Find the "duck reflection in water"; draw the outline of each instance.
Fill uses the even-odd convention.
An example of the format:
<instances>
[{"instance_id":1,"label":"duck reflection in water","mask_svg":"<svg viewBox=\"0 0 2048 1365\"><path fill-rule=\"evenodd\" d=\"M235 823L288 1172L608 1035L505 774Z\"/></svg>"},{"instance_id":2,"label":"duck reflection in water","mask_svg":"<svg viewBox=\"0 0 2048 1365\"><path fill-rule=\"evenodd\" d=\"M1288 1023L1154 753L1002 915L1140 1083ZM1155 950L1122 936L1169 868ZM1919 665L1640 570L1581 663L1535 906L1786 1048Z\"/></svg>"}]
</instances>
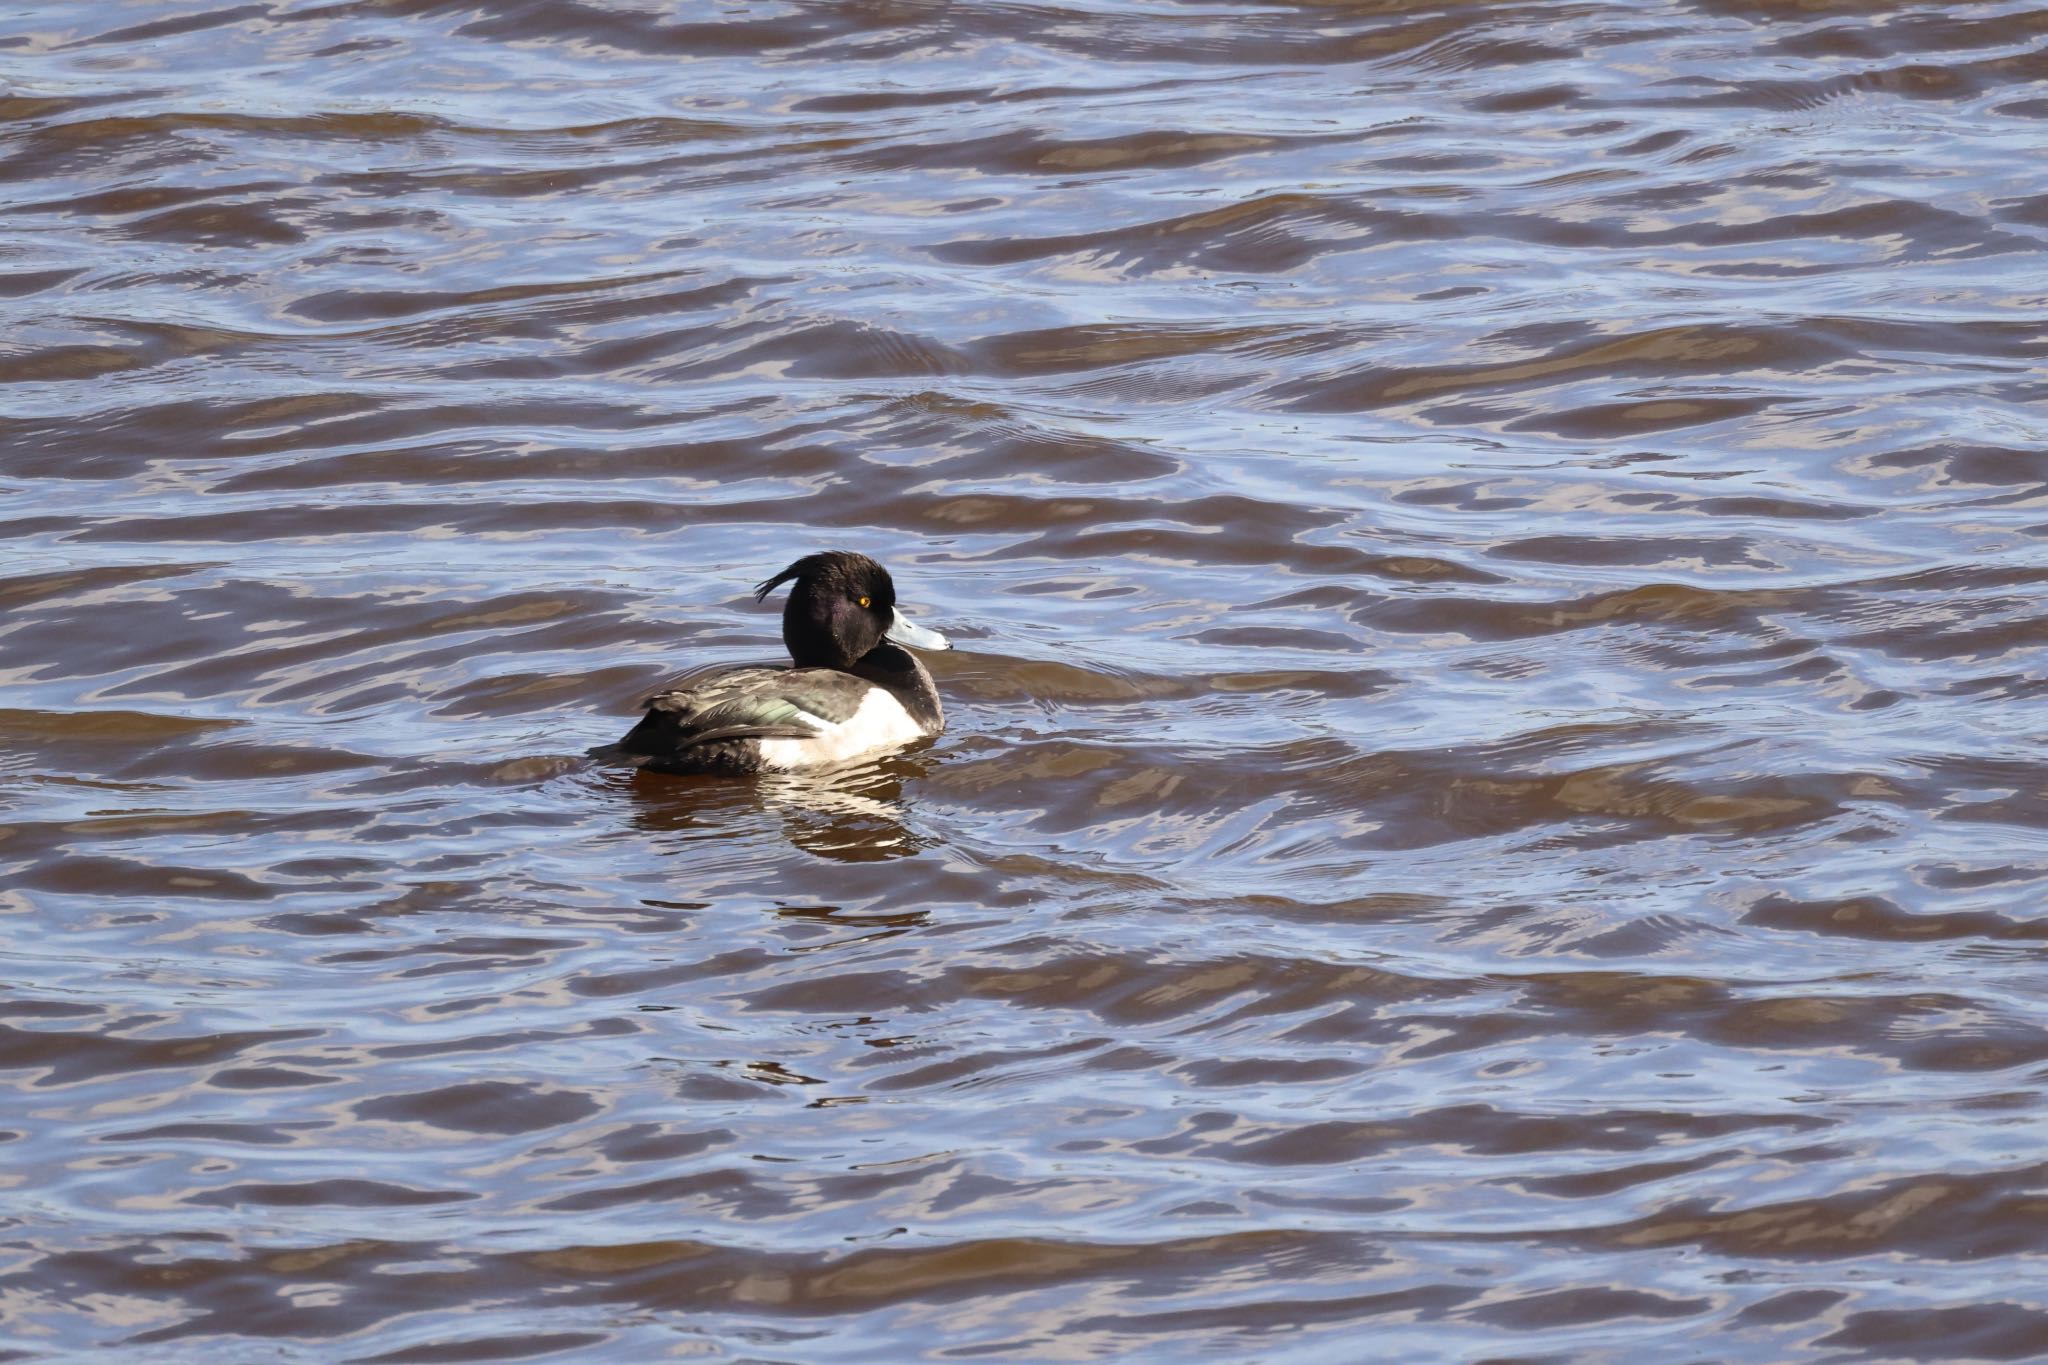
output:
<instances>
[{"instance_id":1,"label":"duck reflection in water","mask_svg":"<svg viewBox=\"0 0 2048 1365\"><path fill-rule=\"evenodd\" d=\"M814 773L766 774L747 784L707 778L680 778L643 772L615 773L605 780L626 792L634 802L633 826L644 832L681 836L687 840L730 839L735 832L735 816L751 812L777 816L790 843L818 857L841 862L879 862L913 855L935 842L910 830L901 802L904 779L922 775L918 759L890 754L867 763Z\"/></svg>"}]
</instances>

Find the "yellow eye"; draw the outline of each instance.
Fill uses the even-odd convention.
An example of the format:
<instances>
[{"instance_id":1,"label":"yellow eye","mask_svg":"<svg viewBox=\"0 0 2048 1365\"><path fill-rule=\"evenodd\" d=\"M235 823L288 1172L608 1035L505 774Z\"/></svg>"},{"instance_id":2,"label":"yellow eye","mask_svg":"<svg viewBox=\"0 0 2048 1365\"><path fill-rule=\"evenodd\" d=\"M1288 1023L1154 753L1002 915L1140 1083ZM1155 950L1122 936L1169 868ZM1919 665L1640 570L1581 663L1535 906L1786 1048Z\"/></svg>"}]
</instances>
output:
<instances>
[{"instance_id":1,"label":"yellow eye","mask_svg":"<svg viewBox=\"0 0 2048 1365\"><path fill-rule=\"evenodd\" d=\"M858 605L862 608L868 608L870 605L870 598L867 596L861 596L857 599Z\"/></svg>"}]
</instances>

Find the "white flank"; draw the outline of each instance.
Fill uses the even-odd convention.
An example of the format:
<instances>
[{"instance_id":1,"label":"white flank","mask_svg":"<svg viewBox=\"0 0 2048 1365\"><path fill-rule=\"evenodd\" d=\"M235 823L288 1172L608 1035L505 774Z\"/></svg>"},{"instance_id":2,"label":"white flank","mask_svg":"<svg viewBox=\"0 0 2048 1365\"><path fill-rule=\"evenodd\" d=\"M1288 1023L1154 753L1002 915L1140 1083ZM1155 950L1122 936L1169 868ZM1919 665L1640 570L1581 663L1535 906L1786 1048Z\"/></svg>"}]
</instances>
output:
<instances>
[{"instance_id":1,"label":"white flank","mask_svg":"<svg viewBox=\"0 0 2048 1365\"><path fill-rule=\"evenodd\" d=\"M757 741L765 767L780 770L796 770L836 764L875 750L898 746L922 737L924 732L893 694L876 687L864 695L856 713L838 724L801 712L801 722L817 731L816 737L801 739L764 739Z\"/></svg>"}]
</instances>

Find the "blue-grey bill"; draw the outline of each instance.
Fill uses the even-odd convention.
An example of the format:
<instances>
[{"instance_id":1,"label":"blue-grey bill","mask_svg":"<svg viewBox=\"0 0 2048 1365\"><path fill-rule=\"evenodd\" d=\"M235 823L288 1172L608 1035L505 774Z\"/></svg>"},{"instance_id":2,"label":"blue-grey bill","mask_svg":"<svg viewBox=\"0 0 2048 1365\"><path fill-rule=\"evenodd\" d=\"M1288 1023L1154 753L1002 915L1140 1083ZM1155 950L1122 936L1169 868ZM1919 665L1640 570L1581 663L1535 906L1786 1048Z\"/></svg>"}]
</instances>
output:
<instances>
[{"instance_id":1,"label":"blue-grey bill","mask_svg":"<svg viewBox=\"0 0 2048 1365\"><path fill-rule=\"evenodd\" d=\"M896 644L927 651L942 651L950 648L948 641L939 633L911 623L898 611L894 611L892 624L885 634L885 639Z\"/></svg>"}]
</instances>

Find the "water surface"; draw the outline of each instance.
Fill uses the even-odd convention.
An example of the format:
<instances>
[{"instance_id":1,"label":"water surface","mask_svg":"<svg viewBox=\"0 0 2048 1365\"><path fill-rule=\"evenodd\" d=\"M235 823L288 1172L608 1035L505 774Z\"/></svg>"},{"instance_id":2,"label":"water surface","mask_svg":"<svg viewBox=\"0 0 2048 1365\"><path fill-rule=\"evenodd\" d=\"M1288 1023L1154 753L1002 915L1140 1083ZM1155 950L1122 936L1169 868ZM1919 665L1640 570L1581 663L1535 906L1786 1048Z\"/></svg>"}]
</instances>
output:
<instances>
[{"instance_id":1,"label":"water surface","mask_svg":"<svg viewBox=\"0 0 2048 1365\"><path fill-rule=\"evenodd\" d=\"M0 834L0 1354L22 1360L888 1359L2011 1359L2048 1352L2043 1123L2048 522L2048 7L2022 3L1098 3L40 0L0 13L0 748L7 813ZM638 778L582 759L684 667L775 657L777 620L748 585L828 545L873 553L958 652L932 658L952 723L938 742L816 782Z\"/></svg>"}]
</instances>

